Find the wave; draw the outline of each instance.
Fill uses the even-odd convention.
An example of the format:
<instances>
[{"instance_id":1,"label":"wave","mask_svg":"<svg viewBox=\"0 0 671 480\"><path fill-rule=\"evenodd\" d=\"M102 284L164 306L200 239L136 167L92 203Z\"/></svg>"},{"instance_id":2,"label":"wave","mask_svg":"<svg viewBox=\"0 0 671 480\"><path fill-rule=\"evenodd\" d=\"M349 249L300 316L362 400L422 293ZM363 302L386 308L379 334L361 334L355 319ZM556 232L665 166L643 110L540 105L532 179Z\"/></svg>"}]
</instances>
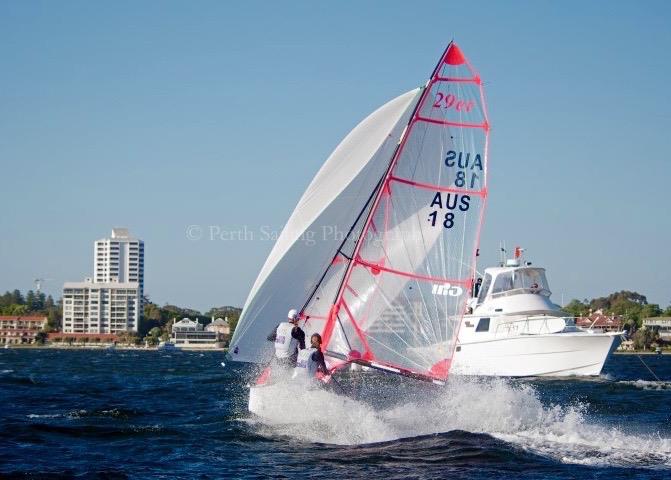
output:
<instances>
[{"instance_id":1,"label":"wave","mask_svg":"<svg viewBox=\"0 0 671 480\"><path fill-rule=\"evenodd\" d=\"M390 397L405 398L399 403L386 406L374 405L326 390L301 391L285 383L267 387L269 401L264 403L263 415L252 420L260 434L289 436L301 441L341 445L356 445L394 441L398 439L450 432L459 430L477 434L486 434L509 443L526 451L566 463L596 465L631 466L671 466L671 439L650 435L630 434L621 428L591 423L585 414L586 406L578 403L571 405L544 405L534 386L502 379L455 378L443 389L415 392L398 391Z\"/></svg>"},{"instance_id":2,"label":"wave","mask_svg":"<svg viewBox=\"0 0 671 480\"><path fill-rule=\"evenodd\" d=\"M648 381L638 379L640 380L626 381L618 381L617 383L625 385L630 385L640 389L647 390L671 390L671 382L667 381Z\"/></svg>"},{"instance_id":3,"label":"wave","mask_svg":"<svg viewBox=\"0 0 671 480\"><path fill-rule=\"evenodd\" d=\"M57 418L78 419L94 417L102 417L126 419L139 415L140 414L136 410L117 408L112 408L110 409L103 409L91 410L91 411L84 409L73 410L66 413L44 414L39 414L31 413L26 415L27 418L35 419L44 418Z\"/></svg>"}]
</instances>

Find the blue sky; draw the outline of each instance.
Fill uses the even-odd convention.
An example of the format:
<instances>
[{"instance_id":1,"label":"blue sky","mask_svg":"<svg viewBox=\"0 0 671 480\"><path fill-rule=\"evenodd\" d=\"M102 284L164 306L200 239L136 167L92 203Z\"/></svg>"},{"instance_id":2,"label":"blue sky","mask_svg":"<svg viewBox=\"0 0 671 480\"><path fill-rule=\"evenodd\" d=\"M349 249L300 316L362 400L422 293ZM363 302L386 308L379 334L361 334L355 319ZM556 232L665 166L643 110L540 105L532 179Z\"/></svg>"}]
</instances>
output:
<instances>
[{"instance_id":1,"label":"blue sky","mask_svg":"<svg viewBox=\"0 0 671 480\"><path fill-rule=\"evenodd\" d=\"M93 241L108 235L113 226L126 226L146 242L146 290L153 300L204 309L214 305L242 305L273 241L209 240L209 225L222 230L281 228L301 194L332 149L367 114L390 99L425 82L447 42L454 37L485 80L492 128L490 160L490 196L481 247L483 263L496 262L499 241L526 246L529 259L546 267L555 300L601 296L620 289L635 289L663 307L671 303L670 126L671 5L667 2L381 2L0 2L0 150L1 186L0 289L30 289L35 276L51 278L43 288L57 295L64 281L75 281L91 274ZM203 240L189 240L185 231L191 224L204 227Z\"/></svg>"}]
</instances>

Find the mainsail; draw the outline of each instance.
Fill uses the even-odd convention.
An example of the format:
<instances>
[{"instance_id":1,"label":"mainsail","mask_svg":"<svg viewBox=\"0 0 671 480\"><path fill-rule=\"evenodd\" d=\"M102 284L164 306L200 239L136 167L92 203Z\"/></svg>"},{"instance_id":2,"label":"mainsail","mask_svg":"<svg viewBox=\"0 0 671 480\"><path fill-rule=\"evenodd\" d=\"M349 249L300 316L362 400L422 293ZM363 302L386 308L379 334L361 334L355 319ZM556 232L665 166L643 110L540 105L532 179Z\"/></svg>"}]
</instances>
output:
<instances>
[{"instance_id":1,"label":"mainsail","mask_svg":"<svg viewBox=\"0 0 671 480\"><path fill-rule=\"evenodd\" d=\"M242 347L253 349L251 340L264 344L259 335L247 335L260 323L268 330L283 317L279 310L270 323L264 316L279 302L282 311L296 301L301 304L307 332L321 331L327 349L345 358L360 359L393 371L409 372L437 379L446 379L455 347L458 330L470 291L486 198L487 149L489 129L481 79L455 43L450 43L424 88L396 99L380 109L392 109L394 113L379 130L386 130L368 150L368 160L358 159L358 174L352 174L340 194L330 197L330 202L318 217L300 225L314 225L327 219L323 212L343 208L336 223L346 234L334 242L323 242L304 268L304 275L287 285L280 285L272 278L278 271L291 271L291 263L308 261L301 252L309 250L294 243L270 254L278 259L257 280L232 342L233 358L245 358ZM361 124L382 121L378 111ZM321 170L308 191L318 182ZM296 216L295 211L285 232Z\"/></svg>"},{"instance_id":2,"label":"mainsail","mask_svg":"<svg viewBox=\"0 0 671 480\"><path fill-rule=\"evenodd\" d=\"M384 174L402 133L420 97L421 89L415 89L392 100L374 112L353 129L337 147L318 172L299 201L268 257L249 294L231 342L230 357L234 360L259 363L267 361L272 353L272 344L266 340L269 333L284 319L289 308L300 308L308 299L331 262L344 237L373 193L374 188ZM321 330L315 321L308 321L306 334Z\"/></svg>"}]
</instances>

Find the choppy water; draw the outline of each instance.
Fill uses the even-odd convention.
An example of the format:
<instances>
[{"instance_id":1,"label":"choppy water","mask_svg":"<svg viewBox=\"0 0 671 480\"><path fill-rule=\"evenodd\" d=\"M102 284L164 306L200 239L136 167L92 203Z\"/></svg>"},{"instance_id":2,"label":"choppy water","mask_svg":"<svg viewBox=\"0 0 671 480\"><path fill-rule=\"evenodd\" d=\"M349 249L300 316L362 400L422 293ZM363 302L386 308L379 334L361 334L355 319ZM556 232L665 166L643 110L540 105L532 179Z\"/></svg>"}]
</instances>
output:
<instances>
[{"instance_id":1,"label":"choppy water","mask_svg":"<svg viewBox=\"0 0 671 480\"><path fill-rule=\"evenodd\" d=\"M645 356L645 361L663 381L655 381L636 356L615 356L608 362L604 376L596 379L532 380L455 380L444 390L387 380L373 404L338 395L338 390L305 393L294 389L277 391L276 415L264 421L246 414L246 384L253 372L249 366L229 363L222 369L223 354L214 352L201 353L140 351L24 350L0 350L0 478L355 478L359 477L410 478L671 478L671 356ZM338 388L362 390L353 379L341 378Z\"/></svg>"}]
</instances>

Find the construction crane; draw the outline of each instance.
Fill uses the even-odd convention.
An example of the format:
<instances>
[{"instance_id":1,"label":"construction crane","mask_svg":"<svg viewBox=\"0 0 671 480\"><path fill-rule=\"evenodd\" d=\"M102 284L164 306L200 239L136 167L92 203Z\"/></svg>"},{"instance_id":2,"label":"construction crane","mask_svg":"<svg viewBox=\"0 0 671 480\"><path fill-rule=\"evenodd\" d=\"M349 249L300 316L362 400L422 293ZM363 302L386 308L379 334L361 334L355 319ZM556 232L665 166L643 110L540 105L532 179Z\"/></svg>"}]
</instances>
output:
<instances>
[{"instance_id":1,"label":"construction crane","mask_svg":"<svg viewBox=\"0 0 671 480\"><path fill-rule=\"evenodd\" d=\"M35 286L36 290L36 293L38 296L41 290L42 283L52 280L53 279L45 278L36 278L34 281Z\"/></svg>"}]
</instances>

